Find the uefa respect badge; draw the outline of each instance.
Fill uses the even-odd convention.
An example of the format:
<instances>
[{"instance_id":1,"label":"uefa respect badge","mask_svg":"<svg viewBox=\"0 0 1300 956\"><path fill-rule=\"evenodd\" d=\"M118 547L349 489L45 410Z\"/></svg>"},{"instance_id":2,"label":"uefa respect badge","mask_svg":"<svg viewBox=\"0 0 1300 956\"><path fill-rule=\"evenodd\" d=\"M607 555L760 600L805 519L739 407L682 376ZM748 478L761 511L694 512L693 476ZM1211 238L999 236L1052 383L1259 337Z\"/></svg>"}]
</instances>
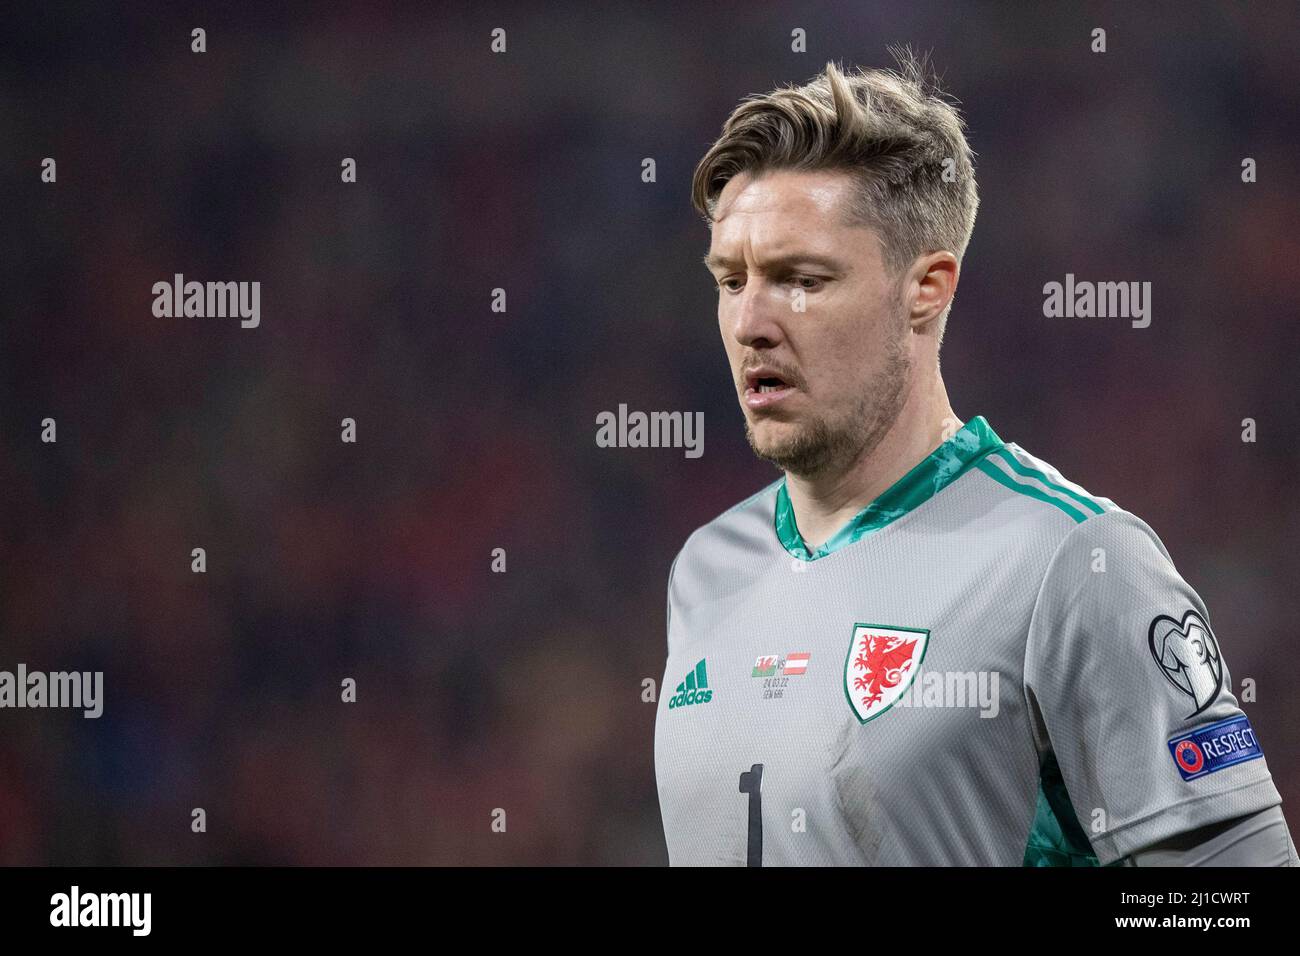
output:
<instances>
[{"instance_id":1,"label":"uefa respect badge","mask_svg":"<svg viewBox=\"0 0 1300 956\"><path fill-rule=\"evenodd\" d=\"M1243 762L1262 757L1263 753L1246 716L1242 715L1223 720L1172 738L1168 742L1172 757L1183 780L1191 780Z\"/></svg>"}]
</instances>

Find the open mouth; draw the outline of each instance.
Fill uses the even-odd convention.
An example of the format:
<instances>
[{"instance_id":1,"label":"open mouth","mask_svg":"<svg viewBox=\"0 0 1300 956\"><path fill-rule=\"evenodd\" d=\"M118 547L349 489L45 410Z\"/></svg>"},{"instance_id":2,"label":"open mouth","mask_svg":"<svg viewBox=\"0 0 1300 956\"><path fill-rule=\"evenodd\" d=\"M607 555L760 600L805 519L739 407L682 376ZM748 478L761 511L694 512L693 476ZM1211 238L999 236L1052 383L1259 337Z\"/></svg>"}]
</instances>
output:
<instances>
[{"instance_id":1,"label":"open mouth","mask_svg":"<svg viewBox=\"0 0 1300 956\"><path fill-rule=\"evenodd\" d=\"M745 405L752 409L764 408L782 399L796 390L795 386L770 369L758 368L747 373L745 379L746 386L743 398Z\"/></svg>"}]
</instances>

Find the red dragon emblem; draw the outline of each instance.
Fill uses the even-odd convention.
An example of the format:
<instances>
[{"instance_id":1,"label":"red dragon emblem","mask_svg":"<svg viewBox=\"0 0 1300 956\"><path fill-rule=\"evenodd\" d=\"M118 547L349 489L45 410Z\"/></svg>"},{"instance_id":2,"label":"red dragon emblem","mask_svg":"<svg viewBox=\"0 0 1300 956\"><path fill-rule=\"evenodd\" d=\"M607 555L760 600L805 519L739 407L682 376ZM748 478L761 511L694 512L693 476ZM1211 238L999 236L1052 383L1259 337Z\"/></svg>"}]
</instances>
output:
<instances>
[{"instance_id":1,"label":"red dragon emblem","mask_svg":"<svg viewBox=\"0 0 1300 956\"><path fill-rule=\"evenodd\" d=\"M911 668L917 640L906 638L868 633L861 635L857 645L857 655L853 661L853 667L863 672L853 680L854 691L863 691L862 702L864 709L868 709L880 700L882 690L897 687Z\"/></svg>"}]
</instances>

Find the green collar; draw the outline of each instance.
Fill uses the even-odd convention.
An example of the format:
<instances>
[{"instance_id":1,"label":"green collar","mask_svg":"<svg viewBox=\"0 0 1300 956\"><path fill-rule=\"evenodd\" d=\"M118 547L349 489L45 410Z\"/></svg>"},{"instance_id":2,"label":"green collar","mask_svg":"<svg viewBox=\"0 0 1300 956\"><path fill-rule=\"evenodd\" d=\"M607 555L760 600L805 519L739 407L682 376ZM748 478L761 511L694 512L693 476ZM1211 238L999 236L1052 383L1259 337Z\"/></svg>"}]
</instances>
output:
<instances>
[{"instance_id":1,"label":"green collar","mask_svg":"<svg viewBox=\"0 0 1300 956\"><path fill-rule=\"evenodd\" d=\"M799 533L785 478L781 480L776 499L775 529L782 546L795 557L808 562L823 557L889 524L925 502L954 481L978 461L1004 444L983 416L976 416L861 511L816 551L810 552Z\"/></svg>"}]
</instances>

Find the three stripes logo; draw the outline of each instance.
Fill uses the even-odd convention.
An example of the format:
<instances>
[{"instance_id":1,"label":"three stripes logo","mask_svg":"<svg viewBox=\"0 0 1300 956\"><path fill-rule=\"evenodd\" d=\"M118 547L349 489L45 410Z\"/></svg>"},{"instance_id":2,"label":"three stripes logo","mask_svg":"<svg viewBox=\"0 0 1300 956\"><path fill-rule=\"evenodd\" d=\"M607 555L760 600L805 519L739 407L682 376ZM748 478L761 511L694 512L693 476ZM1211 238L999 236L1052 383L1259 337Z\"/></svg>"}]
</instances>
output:
<instances>
[{"instance_id":1,"label":"three stripes logo","mask_svg":"<svg viewBox=\"0 0 1300 956\"><path fill-rule=\"evenodd\" d=\"M708 686L706 667L706 662L703 658L677 687L674 695L669 702L669 709L679 707L707 703L712 699L712 691Z\"/></svg>"},{"instance_id":2,"label":"three stripes logo","mask_svg":"<svg viewBox=\"0 0 1300 956\"><path fill-rule=\"evenodd\" d=\"M1054 506L1077 522L1082 522L1090 516L1103 514L1107 508L1108 499L1098 499L1088 494L1084 488L1066 479L1050 465L1035 458L1017 446L1005 445L998 448L976 463L975 467L993 480L1018 493Z\"/></svg>"}]
</instances>

